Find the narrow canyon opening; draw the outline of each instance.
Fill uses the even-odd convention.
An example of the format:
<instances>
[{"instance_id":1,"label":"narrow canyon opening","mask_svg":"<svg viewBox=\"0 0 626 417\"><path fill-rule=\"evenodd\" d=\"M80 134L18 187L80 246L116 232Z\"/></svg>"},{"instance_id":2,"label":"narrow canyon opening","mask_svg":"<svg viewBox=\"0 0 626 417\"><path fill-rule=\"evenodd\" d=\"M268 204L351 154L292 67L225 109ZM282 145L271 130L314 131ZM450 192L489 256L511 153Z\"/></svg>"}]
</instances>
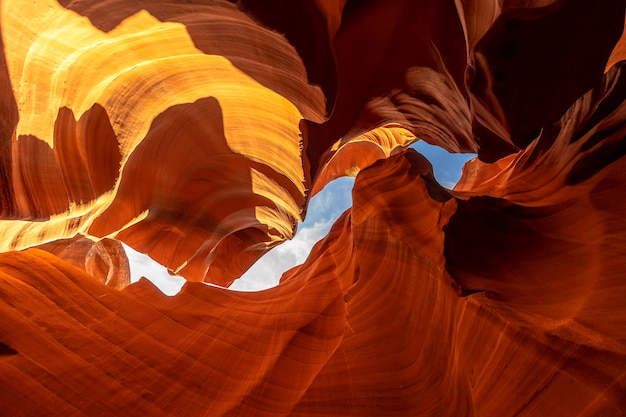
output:
<instances>
[{"instance_id":1,"label":"narrow canyon opening","mask_svg":"<svg viewBox=\"0 0 626 417\"><path fill-rule=\"evenodd\" d=\"M308 256L314 244L325 236L332 225L342 213L352 205L351 193L355 178L343 177L333 181L311 199L305 221L300 223L294 238L272 249L260 259L244 274L229 287L230 290L241 291L260 291L277 286L282 274L289 269L303 263ZM124 245L129 261L131 272L131 282L136 282L142 277L147 278L165 294L171 296L177 294L186 281L181 277L169 274L167 269L146 255L138 252ZM461 176L463 164L477 155L473 154L451 154L439 147L420 140L410 146L425 156L432 164L435 177L442 186L452 189Z\"/></svg>"}]
</instances>

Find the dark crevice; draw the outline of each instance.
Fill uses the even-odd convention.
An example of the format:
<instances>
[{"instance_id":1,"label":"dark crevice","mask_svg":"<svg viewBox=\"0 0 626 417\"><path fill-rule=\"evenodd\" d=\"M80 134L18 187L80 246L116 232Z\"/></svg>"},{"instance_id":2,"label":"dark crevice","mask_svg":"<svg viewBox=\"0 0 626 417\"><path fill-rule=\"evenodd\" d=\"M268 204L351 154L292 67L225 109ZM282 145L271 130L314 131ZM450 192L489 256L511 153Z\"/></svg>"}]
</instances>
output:
<instances>
[{"instance_id":1,"label":"dark crevice","mask_svg":"<svg viewBox=\"0 0 626 417\"><path fill-rule=\"evenodd\" d=\"M474 294L481 293L482 293L486 290L476 290L464 288L461 287L461 297L466 297Z\"/></svg>"},{"instance_id":2,"label":"dark crevice","mask_svg":"<svg viewBox=\"0 0 626 417\"><path fill-rule=\"evenodd\" d=\"M4 356L10 356L18 354L18 352L14 349L4 343L0 342L0 358Z\"/></svg>"},{"instance_id":3,"label":"dark crevice","mask_svg":"<svg viewBox=\"0 0 626 417\"><path fill-rule=\"evenodd\" d=\"M536 137L535 133L546 126L555 123L580 95L598 85L603 76L607 60L622 33L624 20L624 2L619 0L608 1L601 7L586 0L570 0L539 8L521 9L512 8L504 11L476 47L477 56L484 56L486 65L478 68L470 89L480 98L487 100L489 91L481 80L480 71L488 71L482 76L489 77L495 82L493 89L510 129L511 140L519 149L528 146Z\"/></svg>"}]
</instances>

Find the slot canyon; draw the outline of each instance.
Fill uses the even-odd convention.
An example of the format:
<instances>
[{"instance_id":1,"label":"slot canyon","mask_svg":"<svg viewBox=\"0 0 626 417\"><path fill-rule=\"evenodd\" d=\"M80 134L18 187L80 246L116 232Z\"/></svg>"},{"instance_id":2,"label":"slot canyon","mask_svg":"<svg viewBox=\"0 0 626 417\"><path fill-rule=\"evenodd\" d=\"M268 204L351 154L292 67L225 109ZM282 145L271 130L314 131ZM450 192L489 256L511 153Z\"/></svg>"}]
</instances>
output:
<instances>
[{"instance_id":1,"label":"slot canyon","mask_svg":"<svg viewBox=\"0 0 626 417\"><path fill-rule=\"evenodd\" d=\"M626 197L626 49L625 0L0 0L0 416L83 416L284 417L291 416L609 417L626 415ZM351 205L314 246L304 262L284 272L277 286L261 291L234 291L227 289L267 252L293 237L314 195L341 177L355 177ZM179 294L167 296L145 278L131 283L129 262L122 244L150 257L186 281ZM472 154L455 186L439 184L428 159L411 147L420 140L455 154Z\"/></svg>"}]
</instances>

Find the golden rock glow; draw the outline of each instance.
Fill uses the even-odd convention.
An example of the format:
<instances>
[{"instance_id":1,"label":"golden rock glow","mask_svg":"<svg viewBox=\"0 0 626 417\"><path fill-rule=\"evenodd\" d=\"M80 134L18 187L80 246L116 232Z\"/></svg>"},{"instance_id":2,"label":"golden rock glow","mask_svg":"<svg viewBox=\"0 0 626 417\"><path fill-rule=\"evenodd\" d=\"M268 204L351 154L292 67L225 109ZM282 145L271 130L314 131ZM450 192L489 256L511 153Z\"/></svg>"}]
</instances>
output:
<instances>
[{"instance_id":1,"label":"golden rock glow","mask_svg":"<svg viewBox=\"0 0 626 417\"><path fill-rule=\"evenodd\" d=\"M626 415L626 199L626 90L623 0L596 2L572 0L443 0L439 1L249 0L13 0L0 2L0 414L10 416L286 416L615 417ZM354 175L353 204L314 247L305 262L283 273L279 286L255 293L235 292L193 280L228 286L270 249L291 237L312 196L333 179ZM144 278L131 284L122 241L189 280L178 295L168 298ZM429 161L408 146L419 139L453 152L477 152L452 191L437 184Z\"/></svg>"},{"instance_id":2,"label":"golden rock glow","mask_svg":"<svg viewBox=\"0 0 626 417\"><path fill-rule=\"evenodd\" d=\"M279 233L274 239L284 240L292 237L294 224L299 218L305 190L305 181L300 154L302 146L298 125L303 116L294 104L241 71L223 56L208 55L197 49L184 24L160 21L143 9L123 20L108 33L93 26L89 19L64 8L53 0L46 4L31 4L25 9L4 2L3 33L5 37L7 66L18 103L19 119L15 134L15 141L42 141L55 151L66 138L60 135L58 113L68 108L79 121L96 105L104 110L120 152L119 174L110 179L111 189L89 201L74 201L70 194L65 203L62 195L50 196L60 200L56 206L62 209L38 214L52 216L47 223L4 222L2 230L7 248L18 249L53 239L72 237L77 233L98 237L115 236L128 228L141 229L143 221L150 221L163 202L164 194L180 192L197 193L189 188L193 182L212 181L209 172L218 173L220 169L200 160L193 167L184 151L177 155L178 149L196 153L231 154L240 170L252 168L249 180L212 189L214 194L233 187L242 187L241 194L253 192L261 199L235 220L218 219L200 227L219 231L208 248L203 242L203 252L210 251L228 235L242 230L239 224L243 218L247 228L268 228ZM128 194L120 190L120 184L137 181L129 164L140 164L145 158L159 170L154 196L146 196L142 207L128 200ZM183 137L176 125L151 135L153 122L174 106L190 105L209 98L215 100L213 108L200 110L185 122L198 124ZM199 250L189 247L187 255L161 255L158 251L153 256L172 269L181 270ZM277 202L281 216L269 215L255 219L255 209L264 205L263 199ZM23 182L15 183L24 195L36 193L35 189L42 186L22 173ZM193 203L188 193L184 198L193 206L196 217L213 216L205 203ZM201 255L202 272L183 272L189 279L203 280L209 265ZM80 155L57 155L50 163L76 158L89 159L87 144ZM191 177L165 178L173 171L182 172L182 166L189 170ZM148 252L153 244L132 240L136 249ZM76 132L78 142L99 139L84 136L86 130L79 127ZM188 226L178 226L180 240L191 232ZM141 144L149 140L160 142L171 141L169 145ZM25 214L32 210L26 200L20 207ZM36 23L25 28L25 15ZM29 158L27 152L20 152L16 158ZM17 42L11 37L16 33L22 33ZM201 127L202 123L215 125L208 129ZM94 227L93 220L104 216ZM57 153L70 152L64 148ZM35 169L26 166L23 171Z\"/></svg>"}]
</instances>

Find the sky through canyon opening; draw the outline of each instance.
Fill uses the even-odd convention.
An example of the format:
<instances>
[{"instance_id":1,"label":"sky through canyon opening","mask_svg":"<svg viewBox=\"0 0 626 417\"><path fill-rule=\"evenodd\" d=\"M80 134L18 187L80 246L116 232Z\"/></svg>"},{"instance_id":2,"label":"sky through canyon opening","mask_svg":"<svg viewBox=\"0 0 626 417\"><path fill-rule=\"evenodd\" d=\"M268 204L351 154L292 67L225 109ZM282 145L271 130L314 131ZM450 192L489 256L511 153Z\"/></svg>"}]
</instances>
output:
<instances>
[{"instance_id":1,"label":"sky through canyon opening","mask_svg":"<svg viewBox=\"0 0 626 417\"><path fill-rule=\"evenodd\" d=\"M261 258L227 289L238 291L259 291L277 286L282 274L289 269L303 263L308 256L314 244L325 236L339 216L352 205L351 191L355 179L351 177L342 177L333 181L311 199L305 221L300 222L294 238L279 245L271 250ZM138 252L124 244L129 261L131 272L131 282L136 282L142 277L147 278L164 293L171 296L177 294L185 283L184 278L169 274L167 269L146 255ZM461 176L463 164L477 155L473 154L451 154L441 148L419 140L410 146L426 157L432 165L435 177L440 184L447 188L453 188Z\"/></svg>"}]
</instances>

